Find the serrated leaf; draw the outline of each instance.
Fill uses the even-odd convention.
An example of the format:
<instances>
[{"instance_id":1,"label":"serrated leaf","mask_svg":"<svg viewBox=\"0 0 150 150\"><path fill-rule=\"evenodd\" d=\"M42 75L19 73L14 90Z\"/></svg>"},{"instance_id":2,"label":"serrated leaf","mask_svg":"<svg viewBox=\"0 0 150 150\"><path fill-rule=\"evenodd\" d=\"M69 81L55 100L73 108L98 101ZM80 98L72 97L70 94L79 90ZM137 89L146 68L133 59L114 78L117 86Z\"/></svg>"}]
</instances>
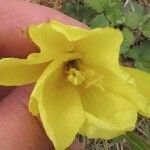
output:
<instances>
[{"instance_id":1,"label":"serrated leaf","mask_svg":"<svg viewBox=\"0 0 150 150\"><path fill-rule=\"evenodd\" d=\"M61 9L62 12L66 14L68 14L73 17L75 16L75 13L73 12L76 12L76 7L75 9L74 4L73 6L71 2L65 2L65 6L64 4L63 7Z\"/></svg>"},{"instance_id":2,"label":"serrated leaf","mask_svg":"<svg viewBox=\"0 0 150 150\"><path fill-rule=\"evenodd\" d=\"M132 132L127 132L125 136L127 140L128 140L132 148L132 150L150 150L150 147L143 142L141 138L140 138L135 134Z\"/></svg>"},{"instance_id":3,"label":"serrated leaf","mask_svg":"<svg viewBox=\"0 0 150 150\"><path fill-rule=\"evenodd\" d=\"M120 54L124 54L128 52L129 50L130 52L130 48L122 44L120 50Z\"/></svg>"},{"instance_id":4,"label":"serrated leaf","mask_svg":"<svg viewBox=\"0 0 150 150\"><path fill-rule=\"evenodd\" d=\"M103 12L107 3L108 3L108 0L85 0L85 4L86 2L90 7L98 12Z\"/></svg>"},{"instance_id":5,"label":"serrated leaf","mask_svg":"<svg viewBox=\"0 0 150 150\"><path fill-rule=\"evenodd\" d=\"M64 3L64 4L60 11L80 21L85 23L85 24L89 25L89 24L91 21L93 17L97 15L97 12L91 8L86 5L85 3L81 4L76 2L77 3L73 3L72 1L65 0Z\"/></svg>"},{"instance_id":6,"label":"serrated leaf","mask_svg":"<svg viewBox=\"0 0 150 150\"><path fill-rule=\"evenodd\" d=\"M130 49L126 54L127 57L137 60L139 58L139 54L137 50L136 52L136 49Z\"/></svg>"},{"instance_id":7,"label":"serrated leaf","mask_svg":"<svg viewBox=\"0 0 150 150\"><path fill-rule=\"evenodd\" d=\"M112 3L111 3L108 5L107 6L105 9L105 14L108 20L111 22L112 26L114 26L119 25L124 23L125 19L124 14L121 8L121 4L116 2Z\"/></svg>"},{"instance_id":8,"label":"serrated leaf","mask_svg":"<svg viewBox=\"0 0 150 150\"><path fill-rule=\"evenodd\" d=\"M134 42L135 39L134 36L133 32L129 29L128 28L124 28L122 32L123 34L124 39L122 44L121 47L120 54L124 54L131 50L130 47Z\"/></svg>"},{"instance_id":9,"label":"serrated leaf","mask_svg":"<svg viewBox=\"0 0 150 150\"><path fill-rule=\"evenodd\" d=\"M138 27L139 21L140 21L140 17L137 13L133 12L131 12L127 14L126 19L126 23L125 24L129 27L133 29L137 27Z\"/></svg>"},{"instance_id":10,"label":"serrated leaf","mask_svg":"<svg viewBox=\"0 0 150 150\"><path fill-rule=\"evenodd\" d=\"M108 21L104 15L105 14L99 14L101 15L97 15L94 19L93 18L90 24L92 28L100 27L104 27L109 26L109 22Z\"/></svg>"},{"instance_id":11,"label":"serrated leaf","mask_svg":"<svg viewBox=\"0 0 150 150\"><path fill-rule=\"evenodd\" d=\"M135 12L129 12L129 14L128 12L126 16L126 20L125 24L132 29L138 28L138 27L143 25L149 18L149 15L141 16L137 13Z\"/></svg>"},{"instance_id":12,"label":"serrated leaf","mask_svg":"<svg viewBox=\"0 0 150 150\"><path fill-rule=\"evenodd\" d=\"M142 29L142 32L144 36L150 39L150 22L149 22L145 24Z\"/></svg>"},{"instance_id":13,"label":"serrated leaf","mask_svg":"<svg viewBox=\"0 0 150 150\"><path fill-rule=\"evenodd\" d=\"M145 62L149 63L150 66L150 40L148 40L144 42L139 46L140 51L139 52L139 59L141 62Z\"/></svg>"},{"instance_id":14,"label":"serrated leaf","mask_svg":"<svg viewBox=\"0 0 150 150\"><path fill-rule=\"evenodd\" d=\"M150 72L150 40L146 40L148 41L144 41L141 45L136 47L133 49L134 53L134 54L129 53L128 51L127 56L128 57L130 57L134 59L135 61L134 65L135 67L145 71Z\"/></svg>"},{"instance_id":15,"label":"serrated leaf","mask_svg":"<svg viewBox=\"0 0 150 150\"><path fill-rule=\"evenodd\" d=\"M135 39L134 36L133 32L129 29L128 28L124 28L123 30L124 42L123 43L127 46L131 46L134 42Z\"/></svg>"}]
</instances>

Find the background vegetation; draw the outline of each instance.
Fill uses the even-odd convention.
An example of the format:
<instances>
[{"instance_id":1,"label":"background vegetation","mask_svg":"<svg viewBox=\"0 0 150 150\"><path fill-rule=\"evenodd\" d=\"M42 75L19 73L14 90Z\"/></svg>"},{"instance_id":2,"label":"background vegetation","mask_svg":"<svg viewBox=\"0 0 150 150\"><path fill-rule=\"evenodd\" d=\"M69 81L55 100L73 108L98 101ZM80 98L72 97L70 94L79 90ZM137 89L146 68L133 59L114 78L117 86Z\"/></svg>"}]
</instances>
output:
<instances>
[{"instance_id":1,"label":"background vegetation","mask_svg":"<svg viewBox=\"0 0 150 150\"><path fill-rule=\"evenodd\" d=\"M109 26L111 27L118 28L122 31L124 36L124 40L121 46L120 55L120 63L123 65L137 68L145 71L150 73L150 0L27 0L56 9L86 24L92 28ZM125 135L111 140L89 139L78 134L77 138L82 142L84 150L150 150L150 119L145 118L140 115L138 121L136 128L134 132L129 132Z\"/></svg>"}]
</instances>

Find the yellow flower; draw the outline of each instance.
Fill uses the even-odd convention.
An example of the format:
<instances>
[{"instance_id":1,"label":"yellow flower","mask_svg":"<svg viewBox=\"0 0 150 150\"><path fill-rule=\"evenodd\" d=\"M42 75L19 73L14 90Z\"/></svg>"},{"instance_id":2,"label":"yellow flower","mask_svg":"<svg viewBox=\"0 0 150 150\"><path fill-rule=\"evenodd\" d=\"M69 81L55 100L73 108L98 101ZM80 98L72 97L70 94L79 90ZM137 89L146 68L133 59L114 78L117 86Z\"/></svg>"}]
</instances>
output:
<instances>
[{"instance_id":1,"label":"yellow flower","mask_svg":"<svg viewBox=\"0 0 150 150\"><path fill-rule=\"evenodd\" d=\"M41 49L40 53L33 53L29 55L27 59L8 58L0 60L0 85L22 85L37 82L31 96L29 105L29 109L32 114L40 117L48 137L52 140L56 150L63 150L71 144L75 136L78 132L91 138L100 138L109 139L118 136L134 129L137 118L137 112L150 118L150 75L141 71L135 69L123 67L119 65L118 61L120 45L123 39L121 31L111 28L88 30L63 24L54 20L49 23L45 23L38 25L29 26L29 35L34 43L36 43Z\"/></svg>"}]
</instances>

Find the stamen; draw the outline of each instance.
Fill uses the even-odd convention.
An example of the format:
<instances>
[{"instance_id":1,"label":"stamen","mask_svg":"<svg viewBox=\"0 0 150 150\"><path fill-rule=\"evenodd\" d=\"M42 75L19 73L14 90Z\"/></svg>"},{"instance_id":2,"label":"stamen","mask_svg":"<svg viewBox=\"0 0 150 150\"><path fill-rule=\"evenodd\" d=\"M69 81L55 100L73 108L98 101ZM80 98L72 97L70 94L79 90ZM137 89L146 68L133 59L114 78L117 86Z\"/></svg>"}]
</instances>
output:
<instances>
[{"instance_id":1,"label":"stamen","mask_svg":"<svg viewBox=\"0 0 150 150\"><path fill-rule=\"evenodd\" d=\"M83 67L82 62L80 59L74 59L70 61L66 64L65 69L65 73L66 71L68 81L74 85L77 86L82 84L82 86L86 87L84 88L88 88L92 86L94 87L94 86L99 88L103 90L105 90L103 86L103 74L100 74L95 71L91 69L87 69Z\"/></svg>"},{"instance_id":2,"label":"stamen","mask_svg":"<svg viewBox=\"0 0 150 150\"><path fill-rule=\"evenodd\" d=\"M71 70L70 68L68 72L67 70L68 75L68 79L72 84L77 86L81 84L85 81L85 77L83 76L81 72L74 68L71 68Z\"/></svg>"}]
</instances>

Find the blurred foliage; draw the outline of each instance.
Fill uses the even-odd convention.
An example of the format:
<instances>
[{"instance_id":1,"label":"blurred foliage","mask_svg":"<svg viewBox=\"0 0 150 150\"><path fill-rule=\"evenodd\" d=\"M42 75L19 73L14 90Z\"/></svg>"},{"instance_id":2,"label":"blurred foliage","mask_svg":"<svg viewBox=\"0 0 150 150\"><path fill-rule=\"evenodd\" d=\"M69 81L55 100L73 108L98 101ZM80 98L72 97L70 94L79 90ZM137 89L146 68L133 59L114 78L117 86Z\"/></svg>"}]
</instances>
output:
<instances>
[{"instance_id":1,"label":"blurred foliage","mask_svg":"<svg viewBox=\"0 0 150 150\"><path fill-rule=\"evenodd\" d=\"M127 132L125 136L126 138L129 142L131 146L132 150L149 150L150 148L139 136L132 132Z\"/></svg>"},{"instance_id":2,"label":"blurred foliage","mask_svg":"<svg viewBox=\"0 0 150 150\"><path fill-rule=\"evenodd\" d=\"M135 67L145 71L150 72L150 10L150 4L140 3L142 1L129 0L123 1L125 0L64 0L62 6L60 10L64 13L78 20L83 22L92 28L101 27L105 27L109 26L111 27L118 28L123 31L124 39L124 40L121 46L120 55L120 60L123 65L125 65Z\"/></svg>"}]
</instances>

